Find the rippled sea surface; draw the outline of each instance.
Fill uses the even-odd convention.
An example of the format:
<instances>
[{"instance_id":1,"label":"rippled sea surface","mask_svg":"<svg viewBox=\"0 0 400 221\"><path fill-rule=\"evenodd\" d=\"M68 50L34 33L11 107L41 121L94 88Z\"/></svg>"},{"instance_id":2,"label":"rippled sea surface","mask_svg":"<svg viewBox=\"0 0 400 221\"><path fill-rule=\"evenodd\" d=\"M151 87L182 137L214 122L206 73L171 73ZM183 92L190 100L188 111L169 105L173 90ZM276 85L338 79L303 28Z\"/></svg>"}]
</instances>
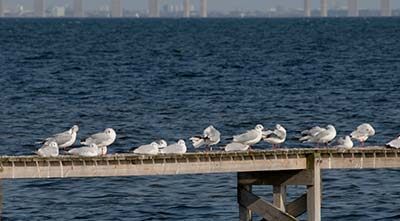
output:
<instances>
[{"instance_id":1,"label":"rippled sea surface","mask_svg":"<svg viewBox=\"0 0 400 221\"><path fill-rule=\"evenodd\" d=\"M400 134L400 18L382 19L376 18L336 19L142 19L100 20L48 19L44 20L0 19L0 154L15 155L31 154L37 147L33 144L36 140L67 129L74 124L80 124L79 139L108 127L116 128L118 136L116 143L109 148L111 153L127 151L131 148L161 138L171 142L199 133L211 123L223 133L223 144L232 135L245 131L260 123L269 128L279 123L288 128L287 148L312 146L298 143L294 137L303 129L316 125L334 124L340 136L348 134L360 123L369 122L376 128L377 134L368 141L367 145L381 145ZM236 202L236 174L212 174L147 177L78 178L71 179L3 180L3 220L238 220L238 208ZM322 214L323 220L400 220L400 170L381 170L340 170L324 171ZM271 188L259 187L255 191L269 199ZM303 191L302 187L291 187L289 197L295 197ZM254 146L258 149L269 148L268 144L262 142Z\"/></svg>"}]
</instances>

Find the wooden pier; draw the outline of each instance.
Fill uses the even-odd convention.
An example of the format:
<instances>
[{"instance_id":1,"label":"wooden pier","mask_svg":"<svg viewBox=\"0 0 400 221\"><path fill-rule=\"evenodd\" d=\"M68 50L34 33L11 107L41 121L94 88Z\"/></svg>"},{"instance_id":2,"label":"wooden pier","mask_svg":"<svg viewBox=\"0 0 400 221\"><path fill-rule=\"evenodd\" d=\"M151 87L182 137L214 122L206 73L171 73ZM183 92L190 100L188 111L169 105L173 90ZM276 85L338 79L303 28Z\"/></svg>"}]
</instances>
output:
<instances>
[{"instance_id":1,"label":"wooden pier","mask_svg":"<svg viewBox=\"0 0 400 221\"><path fill-rule=\"evenodd\" d=\"M117 154L100 157L92 157L62 156L51 158L45 158L37 156L0 156L0 177L4 179L25 178L57 178L80 177L125 176L166 175L176 174L237 173L237 185L240 221L252 221L252 212L266 220L294 220L307 211L308 220L315 221L321 220L321 204L322 188L321 169L338 169L345 168L349 169L380 168L400 168L400 150L381 147L367 147L348 150L328 149L288 149L230 153L222 152L200 153L189 153L181 155L140 156L132 154ZM252 185L273 185L273 202L269 202L252 193ZM304 185L308 188L305 194L291 202L286 202L286 189L287 185Z\"/></svg>"}]
</instances>

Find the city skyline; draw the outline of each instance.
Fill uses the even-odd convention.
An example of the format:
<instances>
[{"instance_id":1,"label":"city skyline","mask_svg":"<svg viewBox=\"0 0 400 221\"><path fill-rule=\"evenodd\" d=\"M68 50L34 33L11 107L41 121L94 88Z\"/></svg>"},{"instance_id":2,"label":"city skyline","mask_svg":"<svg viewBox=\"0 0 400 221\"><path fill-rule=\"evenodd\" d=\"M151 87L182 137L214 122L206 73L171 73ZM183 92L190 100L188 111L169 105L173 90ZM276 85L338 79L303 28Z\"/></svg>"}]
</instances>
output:
<instances>
[{"instance_id":1,"label":"city skyline","mask_svg":"<svg viewBox=\"0 0 400 221\"><path fill-rule=\"evenodd\" d=\"M208 10L224 11L241 10L257 10L274 8L278 6L290 9L298 9L303 8L304 0L250 0L245 2L242 0L208 0ZM146 10L148 6L148 0L122 0L122 6L124 9L137 10ZM33 9L34 4L34 0L2 0L6 8L14 8L18 5L22 5L28 9ZM83 0L83 5L86 10L93 10L105 5L110 4L110 0ZM380 9L380 0L359 0L358 3L360 9ZM73 5L74 1L72 0L46 0L46 7L53 7L58 6ZM328 6L331 10L335 7L346 7L348 0L328 0ZM166 4L183 4L184 0L160 0L160 6ZM320 0L311 0L311 7L313 10L320 8ZM392 0L390 4L391 4L392 9L400 9L400 1L396 1ZM201 1L197 0L190 0L190 3L196 7L199 7Z\"/></svg>"},{"instance_id":2,"label":"city skyline","mask_svg":"<svg viewBox=\"0 0 400 221\"><path fill-rule=\"evenodd\" d=\"M139 0L135 1L127 0L13 0L0 0L0 16L13 17L210 17L242 17L311 17L378 16L400 16L400 10L396 9L396 4L393 5L393 0L301 0L291 1L291 5L286 2L290 0L254 0L247 2L246 6L257 3L264 3L264 7L258 7L251 9L248 7L232 7L233 4L225 4L230 7L224 7L221 11L211 5L225 0ZM371 2L379 3L377 8L373 7L369 8L365 6L375 6ZM270 7L265 4L273 4L274 2L280 4ZM144 7L140 8L138 3L145 3ZM231 0L232 3L240 0Z\"/></svg>"}]
</instances>

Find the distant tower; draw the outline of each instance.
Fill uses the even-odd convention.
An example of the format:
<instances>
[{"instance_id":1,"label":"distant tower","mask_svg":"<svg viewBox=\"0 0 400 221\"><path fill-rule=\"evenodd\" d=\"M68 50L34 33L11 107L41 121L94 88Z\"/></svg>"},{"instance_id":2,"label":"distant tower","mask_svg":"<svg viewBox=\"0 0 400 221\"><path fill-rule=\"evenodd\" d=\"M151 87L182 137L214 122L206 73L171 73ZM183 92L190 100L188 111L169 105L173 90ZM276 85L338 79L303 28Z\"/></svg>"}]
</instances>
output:
<instances>
[{"instance_id":1,"label":"distant tower","mask_svg":"<svg viewBox=\"0 0 400 221\"><path fill-rule=\"evenodd\" d=\"M311 15L311 0L304 0L304 16L306 17L310 17Z\"/></svg>"},{"instance_id":2,"label":"distant tower","mask_svg":"<svg viewBox=\"0 0 400 221\"><path fill-rule=\"evenodd\" d=\"M200 16L204 18L207 17L208 17L207 10L207 0L200 0Z\"/></svg>"},{"instance_id":3,"label":"distant tower","mask_svg":"<svg viewBox=\"0 0 400 221\"><path fill-rule=\"evenodd\" d=\"M149 17L159 17L159 0L148 0L149 13Z\"/></svg>"},{"instance_id":4,"label":"distant tower","mask_svg":"<svg viewBox=\"0 0 400 221\"><path fill-rule=\"evenodd\" d=\"M328 15L328 0L321 0L320 11L320 16L323 17L327 17Z\"/></svg>"},{"instance_id":5,"label":"distant tower","mask_svg":"<svg viewBox=\"0 0 400 221\"><path fill-rule=\"evenodd\" d=\"M184 0L184 17L188 18L189 16L190 18L190 4L189 0Z\"/></svg>"},{"instance_id":6,"label":"distant tower","mask_svg":"<svg viewBox=\"0 0 400 221\"><path fill-rule=\"evenodd\" d=\"M390 0L381 0L381 16L391 16L391 13Z\"/></svg>"},{"instance_id":7,"label":"distant tower","mask_svg":"<svg viewBox=\"0 0 400 221\"><path fill-rule=\"evenodd\" d=\"M3 17L4 15L4 7L3 0L0 0L0 17Z\"/></svg>"},{"instance_id":8,"label":"distant tower","mask_svg":"<svg viewBox=\"0 0 400 221\"><path fill-rule=\"evenodd\" d=\"M83 0L74 0L74 17L84 17L84 11L83 4Z\"/></svg>"},{"instance_id":9,"label":"distant tower","mask_svg":"<svg viewBox=\"0 0 400 221\"><path fill-rule=\"evenodd\" d=\"M112 0L111 5L111 17L122 17L122 0Z\"/></svg>"},{"instance_id":10,"label":"distant tower","mask_svg":"<svg viewBox=\"0 0 400 221\"><path fill-rule=\"evenodd\" d=\"M44 0L34 0L34 13L35 17L45 17L45 4Z\"/></svg>"},{"instance_id":11,"label":"distant tower","mask_svg":"<svg viewBox=\"0 0 400 221\"><path fill-rule=\"evenodd\" d=\"M357 17L359 15L358 8L358 4L357 0L348 0L348 16L353 17Z\"/></svg>"}]
</instances>

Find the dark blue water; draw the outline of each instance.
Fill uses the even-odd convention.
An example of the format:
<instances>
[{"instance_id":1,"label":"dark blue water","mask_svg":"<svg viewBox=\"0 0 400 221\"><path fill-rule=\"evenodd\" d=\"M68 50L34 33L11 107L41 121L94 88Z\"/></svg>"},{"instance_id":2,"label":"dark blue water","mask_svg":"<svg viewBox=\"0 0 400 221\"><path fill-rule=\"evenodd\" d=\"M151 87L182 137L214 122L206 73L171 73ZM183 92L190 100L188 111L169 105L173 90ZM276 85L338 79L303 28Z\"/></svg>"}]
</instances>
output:
<instances>
[{"instance_id":1,"label":"dark blue water","mask_svg":"<svg viewBox=\"0 0 400 221\"><path fill-rule=\"evenodd\" d=\"M319 124L334 124L340 136L350 133L359 123L370 122L378 133L368 141L368 145L381 145L400 133L399 115L400 111L400 19L361 18L357 19L224 19L85 20L32 20L0 19L0 154L19 155L30 154L38 147L33 144L36 140L67 129L76 123L80 125L79 137L111 127L116 129L118 136L116 143L109 148L111 153L127 151L132 147L161 138L171 142L199 133L210 124L214 124L226 138L251 128L260 122L267 128L279 123L287 127L289 139L284 147L309 147L297 142L295 137L300 130ZM92 178L25 180L3 180L3 220L237 220L236 187L236 174L213 174L154 177ZM400 174L398 170L338 170L324 172L323 220L400 220ZM255 191L271 198L269 187L258 187ZM291 199L305 190L301 187L292 187ZM259 143L254 148L270 148L266 143Z\"/></svg>"}]
</instances>

